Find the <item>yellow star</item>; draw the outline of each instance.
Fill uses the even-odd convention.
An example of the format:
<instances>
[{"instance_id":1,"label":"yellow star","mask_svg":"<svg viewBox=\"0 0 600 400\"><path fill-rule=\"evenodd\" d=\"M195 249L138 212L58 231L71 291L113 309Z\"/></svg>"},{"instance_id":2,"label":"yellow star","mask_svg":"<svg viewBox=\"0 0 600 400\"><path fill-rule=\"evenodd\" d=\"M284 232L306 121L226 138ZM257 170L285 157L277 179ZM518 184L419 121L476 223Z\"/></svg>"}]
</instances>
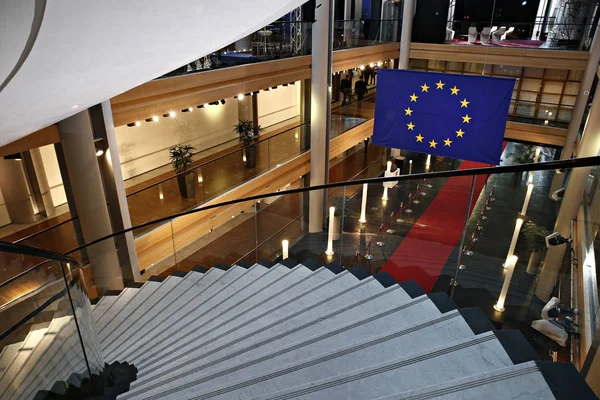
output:
<instances>
[{"instance_id":1,"label":"yellow star","mask_svg":"<svg viewBox=\"0 0 600 400\"><path fill-rule=\"evenodd\" d=\"M439 143L435 142L435 140L433 140L429 142L430 146L431 147L436 148L436 145Z\"/></svg>"},{"instance_id":2,"label":"yellow star","mask_svg":"<svg viewBox=\"0 0 600 400\"><path fill-rule=\"evenodd\" d=\"M414 92L410 97L411 101L412 102L416 102L418 97Z\"/></svg>"},{"instance_id":3,"label":"yellow star","mask_svg":"<svg viewBox=\"0 0 600 400\"><path fill-rule=\"evenodd\" d=\"M457 88L455 84L455 86L449 90L451 90L451 95L458 95L458 93L460 89Z\"/></svg>"},{"instance_id":4,"label":"yellow star","mask_svg":"<svg viewBox=\"0 0 600 400\"><path fill-rule=\"evenodd\" d=\"M416 136L416 141L419 142L423 142L424 137L420 134Z\"/></svg>"},{"instance_id":5,"label":"yellow star","mask_svg":"<svg viewBox=\"0 0 600 400\"><path fill-rule=\"evenodd\" d=\"M458 129L460 130L456 131L457 137L461 137L462 138L465 133L465 132L461 130L463 129Z\"/></svg>"},{"instance_id":6,"label":"yellow star","mask_svg":"<svg viewBox=\"0 0 600 400\"><path fill-rule=\"evenodd\" d=\"M471 118L472 119L467 113L467 115L462 117L463 119L463 123L470 123Z\"/></svg>"},{"instance_id":7,"label":"yellow star","mask_svg":"<svg viewBox=\"0 0 600 400\"><path fill-rule=\"evenodd\" d=\"M412 116L412 113L413 111L410 107L404 110L406 114L404 115Z\"/></svg>"},{"instance_id":8,"label":"yellow star","mask_svg":"<svg viewBox=\"0 0 600 400\"><path fill-rule=\"evenodd\" d=\"M467 105L471 103L469 102L468 102L466 98L462 101L461 102L461 108L464 108L462 107L466 108L469 106Z\"/></svg>"},{"instance_id":9,"label":"yellow star","mask_svg":"<svg viewBox=\"0 0 600 400\"><path fill-rule=\"evenodd\" d=\"M429 87L430 88L425 82L425 84L421 86L422 90L422 92L428 92Z\"/></svg>"},{"instance_id":10,"label":"yellow star","mask_svg":"<svg viewBox=\"0 0 600 400\"><path fill-rule=\"evenodd\" d=\"M448 137L445 141L444 139L444 147L450 147L452 142Z\"/></svg>"},{"instance_id":11,"label":"yellow star","mask_svg":"<svg viewBox=\"0 0 600 400\"><path fill-rule=\"evenodd\" d=\"M437 88L435 89L444 89L442 88L446 85L443 83L442 83L441 79L440 81L436 83Z\"/></svg>"},{"instance_id":12,"label":"yellow star","mask_svg":"<svg viewBox=\"0 0 600 400\"><path fill-rule=\"evenodd\" d=\"M414 130L415 125L411 122L408 125L407 123L408 130Z\"/></svg>"}]
</instances>

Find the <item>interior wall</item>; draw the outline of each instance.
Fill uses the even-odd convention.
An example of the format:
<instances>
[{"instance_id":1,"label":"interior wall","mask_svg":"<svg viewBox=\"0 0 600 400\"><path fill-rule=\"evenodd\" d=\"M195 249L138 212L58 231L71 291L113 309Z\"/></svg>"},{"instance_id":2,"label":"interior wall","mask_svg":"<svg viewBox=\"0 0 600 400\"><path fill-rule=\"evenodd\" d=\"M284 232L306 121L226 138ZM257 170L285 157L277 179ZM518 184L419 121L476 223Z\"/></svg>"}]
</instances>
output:
<instances>
[{"instance_id":1,"label":"interior wall","mask_svg":"<svg viewBox=\"0 0 600 400\"><path fill-rule=\"evenodd\" d=\"M294 85L280 86L276 89L268 91L261 91L258 100L258 107L259 125L266 127L300 115L300 86L299 82Z\"/></svg>"},{"instance_id":2,"label":"interior wall","mask_svg":"<svg viewBox=\"0 0 600 400\"><path fill-rule=\"evenodd\" d=\"M182 112L177 109L175 117L166 117L159 116L158 122L148 122L142 121L139 127L120 126L115 129L124 180L133 177L165 165L169 163L168 148L178 144L190 144L199 152L236 138L233 127L238 117L238 105L236 99L226 99L226 104L212 105L200 109L193 107L192 112Z\"/></svg>"},{"instance_id":3,"label":"interior wall","mask_svg":"<svg viewBox=\"0 0 600 400\"><path fill-rule=\"evenodd\" d=\"M55 207L66 203L67 201L66 194L64 188L63 183L55 150L54 145L47 145L39 148L46 176L47 182L49 187L52 200Z\"/></svg>"},{"instance_id":4,"label":"interior wall","mask_svg":"<svg viewBox=\"0 0 600 400\"><path fill-rule=\"evenodd\" d=\"M4 226L10 224L11 220L6 206L4 197L2 193L2 190L0 188L0 226Z\"/></svg>"}]
</instances>

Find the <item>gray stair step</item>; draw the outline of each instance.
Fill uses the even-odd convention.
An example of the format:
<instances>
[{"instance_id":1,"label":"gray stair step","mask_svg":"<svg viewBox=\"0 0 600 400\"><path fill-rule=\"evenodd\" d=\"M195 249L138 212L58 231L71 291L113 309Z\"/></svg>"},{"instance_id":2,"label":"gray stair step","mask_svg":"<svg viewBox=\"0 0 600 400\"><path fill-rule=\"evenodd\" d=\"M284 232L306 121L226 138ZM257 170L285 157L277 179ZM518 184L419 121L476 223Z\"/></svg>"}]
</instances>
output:
<instances>
[{"instance_id":1,"label":"gray stair step","mask_svg":"<svg viewBox=\"0 0 600 400\"><path fill-rule=\"evenodd\" d=\"M366 315L371 315L391 304L404 304L412 300L398 285L386 289L376 280L370 277L358 282L349 272L342 272L340 277L348 277L344 286L347 290L337 293L322 293L323 298L302 298L288 305L279 308L264 317L245 325L234 331L232 335L223 336L192 346L186 346L171 353L167 359L155 361L149 368L140 367L140 383L146 378L146 374L165 374L209 357L212 361L226 346L230 351L237 351L247 346L256 346L260 343L271 346L291 340L288 336L293 334L298 338L312 336L328 329L336 327L350 320L355 320ZM307 306L302 307L302 299L307 300Z\"/></svg>"},{"instance_id":2,"label":"gray stair step","mask_svg":"<svg viewBox=\"0 0 600 400\"><path fill-rule=\"evenodd\" d=\"M154 293L155 301L153 305L144 313L139 315L136 320L130 321L129 327L110 343L107 343L104 352L105 362L110 364L116 361L116 357L121 355L124 350L130 350L132 346L138 343L142 340L146 333L152 329L151 326L157 326L175 309L178 299L192 295L194 285L207 274L191 271L174 286L168 285ZM215 276L224 273L224 271L216 270L210 274ZM166 279L163 283L167 283Z\"/></svg>"},{"instance_id":3,"label":"gray stair step","mask_svg":"<svg viewBox=\"0 0 600 400\"><path fill-rule=\"evenodd\" d=\"M130 300L126 306L115 312L112 312L110 316L105 317L104 325L101 329L97 329L98 337L104 337L111 332L126 320L127 320L132 312L138 307L145 302L150 295L160 286L160 282L148 281L143 284L134 297Z\"/></svg>"},{"instance_id":4,"label":"gray stair step","mask_svg":"<svg viewBox=\"0 0 600 400\"><path fill-rule=\"evenodd\" d=\"M314 399L370 399L409 390L413 390L475 374L513 365L511 358L494 332L489 332L432 349L417 352L378 364L363 367L354 371L341 373L331 377L323 378L321 367L306 365L301 369L297 369L297 365L290 365L280 369L268 371L251 379L230 383L225 387L203 394L195 393L195 399L217 398L224 399L276 398L281 399L309 398Z\"/></svg>"},{"instance_id":5,"label":"gray stair step","mask_svg":"<svg viewBox=\"0 0 600 400\"><path fill-rule=\"evenodd\" d=\"M106 324L111 320L114 315L115 315L130 302L141 289L135 288L124 288L114 301L104 312L96 321L96 331L101 332Z\"/></svg>"},{"instance_id":6,"label":"gray stair step","mask_svg":"<svg viewBox=\"0 0 600 400\"><path fill-rule=\"evenodd\" d=\"M422 296L403 305L386 309L372 316L364 316L361 320L349 321L335 328L324 331L317 335L295 341L294 334L290 335L288 341L281 339L261 347L252 348L242 354L238 352L226 358L200 368L191 369L187 365L167 375L154 376L154 380L142 386L138 385L123 396L124 399L135 398L131 395L137 394L138 398L156 399L161 398L185 398L194 386L201 386L204 391L232 381L259 374L263 371L306 360L325 357L326 362L332 362L334 352L339 354L335 362L342 366L328 368L334 371L345 368L358 369L346 360L350 356L359 358L362 366L371 359L382 361L401 354L405 354L437 344L447 343L474 335L470 326L456 309L441 316L438 309L428 297Z\"/></svg>"},{"instance_id":7,"label":"gray stair step","mask_svg":"<svg viewBox=\"0 0 600 400\"><path fill-rule=\"evenodd\" d=\"M117 326L115 326L107 332L99 333L100 342L105 354L110 347L112 343L119 340L120 336L129 329L147 312L168 292L183 280L183 278L175 276L170 276L161 282L155 282L158 286L147 295L143 302L139 303L136 308L130 311L126 318L121 319Z\"/></svg>"},{"instance_id":8,"label":"gray stair step","mask_svg":"<svg viewBox=\"0 0 600 400\"><path fill-rule=\"evenodd\" d=\"M458 379L424 387L419 389L381 397L377 400L401 400L405 399L420 400L436 399L445 400L480 399L498 400L517 399L537 399L541 400L550 399L597 399L594 394L571 364L561 363L531 362L521 364L472 375Z\"/></svg>"},{"instance_id":9,"label":"gray stair step","mask_svg":"<svg viewBox=\"0 0 600 400\"><path fill-rule=\"evenodd\" d=\"M280 276L281 269L273 270L255 263L251 268L234 267L228 270L226 274L203 292L201 296L197 296L194 300L180 307L161 328L159 332L147 340L144 356L149 357L156 356L168 351L172 344L176 344L178 340L189 338L189 334L195 337L197 328L205 322L210 320L213 315L221 310L223 305L230 305L229 300L250 286L256 289L252 284L264 277ZM132 357L130 360L139 367L136 363L136 359Z\"/></svg>"},{"instance_id":10,"label":"gray stair step","mask_svg":"<svg viewBox=\"0 0 600 400\"><path fill-rule=\"evenodd\" d=\"M118 296L116 295L107 295L105 294L98 303L94 305L92 310L93 318L95 322L104 315L108 308L117 300Z\"/></svg>"},{"instance_id":11,"label":"gray stair step","mask_svg":"<svg viewBox=\"0 0 600 400\"><path fill-rule=\"evenodd\" d=\"M180 283L176 286L162 298L145 314L133 325L128 329L127 336L123 335L119 341L115 341L113 348L109 347L105 353L105 362L110 363L117 361L128 361L129 356L146 342L148 335L152 335L155 330L159 330L163 323L167 321L171 315L177 311L181 305L190 301L203 290L227 272L217 268L212 268L204 274L192 271L187 274Z\"/></svg>"}]
</instances>

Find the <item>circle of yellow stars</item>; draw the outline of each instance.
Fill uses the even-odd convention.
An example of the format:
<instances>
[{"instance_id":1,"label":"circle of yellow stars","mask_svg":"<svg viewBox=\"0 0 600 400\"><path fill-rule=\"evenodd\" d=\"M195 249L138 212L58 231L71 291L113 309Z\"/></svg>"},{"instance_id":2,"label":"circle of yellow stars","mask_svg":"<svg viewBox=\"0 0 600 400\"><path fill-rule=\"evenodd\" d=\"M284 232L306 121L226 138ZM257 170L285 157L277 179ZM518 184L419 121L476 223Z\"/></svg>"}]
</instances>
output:
<instances>
[{"instance_id":1,"label":"circle of yellow stars","mask_svg":"<svg viewBox=\"0 0 600 400\"><path fill-rule=\"evenodd\" d=\"M444 90L445 83L440 79L440 81L435 83L435 90ZM455 84L454 87L450 88L451 95L459 96L460 89ZM464 124L470 124L472 117L467 113L463 116L461 116ZM430 86L425 83L421 86L421 93L429 93ZM456 133L456 138L463 138L466 133L461 127ZM460 100L461 108L467 108L470 103L465 97L463 100ZM410 95L410 102L416 103L419 97L416 92ZM454 141L449 138L443 140L444 144L444 147L450 147ZM415 126L412 121L407 124L407 130L415 132ZM418 133L415 137L417 142L423 143L425 137ZM403 111L405 111L405 116L412 116L414 110L409 107ZM437 148L438 143L433 139L428 142L431 148Z\"/></svg>"}]
</instances>

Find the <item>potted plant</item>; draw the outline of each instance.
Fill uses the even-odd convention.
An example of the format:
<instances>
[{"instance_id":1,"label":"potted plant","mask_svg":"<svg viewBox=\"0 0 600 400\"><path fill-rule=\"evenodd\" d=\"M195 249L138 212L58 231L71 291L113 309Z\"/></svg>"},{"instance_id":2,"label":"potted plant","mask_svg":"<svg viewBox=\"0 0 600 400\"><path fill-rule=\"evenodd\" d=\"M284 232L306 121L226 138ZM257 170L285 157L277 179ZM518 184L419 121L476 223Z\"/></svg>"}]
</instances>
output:
<instances>
[{"instance_id":1,"label":"potted plant","mask_svg":"<svg viewBox=\"0 0 600 400\"><path fill-rule=\"evenodd\" d=\"M254 126L253 121L242 119L234 126L234 131L238 134L240 143L243 143L242 155L246 168L254 168L256 165L256 156L257 150L254 144L259 141L260 133L264 130L260 125Z\"/></svg>"},{"instance_id":2,"label":"potted plant","mask_svg":"<svg viewBox=\"0 0 600 400\"><path fill-rule=\"evenodd\" d=\"M536 274L540 266L545 248L546 248L545 238L550 232L545 227L537 225L534 221L528 221L523 227L522 231L528 247L531 251L527 268L527 273L532 275Z\"/></svg>"},{"instance_id":3,"label":"potted plant","mask_svg":"<svg viewBox=\"0 0 600 400\"><path fill-rule=\"evenodd\" d=\"M507 154L512 158L514 164L522 164L533 163L535 158L536 147L535 146L516 143L514 146L513 151Z\"/></svg>"},{"instance_id":4,"label":"potted plant","mask_svg":"<svg viewBox=\"0 0 600 400\"><path fill-rule=\"evenodd\" d=\"M190 199L195 198L196 180L196 171L194 170L185 173L189 168L192 162L193 151L196 149L190 145L185 145L179 144L170 148L169 149L169 159L177 175L178 186L182 197Z\"/></svg>"}]
</instances>

